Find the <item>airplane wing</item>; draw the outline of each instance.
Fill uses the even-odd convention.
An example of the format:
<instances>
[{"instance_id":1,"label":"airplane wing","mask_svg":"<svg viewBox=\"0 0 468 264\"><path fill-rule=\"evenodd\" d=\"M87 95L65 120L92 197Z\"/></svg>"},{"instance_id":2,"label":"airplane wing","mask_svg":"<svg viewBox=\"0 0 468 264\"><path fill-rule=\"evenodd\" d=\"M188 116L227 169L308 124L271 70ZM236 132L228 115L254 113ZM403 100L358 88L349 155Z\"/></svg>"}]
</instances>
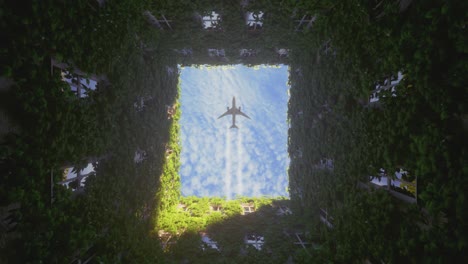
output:
<instances>
[{"instance_id":1,"label":"airplane wing","mask_svg":"<svg viewBox=\"0 0 468 264\"><path fill-rule=\"evenodd\" d=\"M238 114L250 119L252 119L244 113L239 110L238 110L236 114Z\"/></svg>"},{"instance_id":2,"label":"airplane wing","mask_svg":"<svg viewBox=\"0 0 468 264\"><path fill-rule=\"evenodd\" d=\"M232 113L232 108L230 109L220 116L219 115L218 119L227 115L231 115Z\"/></svg>"}]
</instances>

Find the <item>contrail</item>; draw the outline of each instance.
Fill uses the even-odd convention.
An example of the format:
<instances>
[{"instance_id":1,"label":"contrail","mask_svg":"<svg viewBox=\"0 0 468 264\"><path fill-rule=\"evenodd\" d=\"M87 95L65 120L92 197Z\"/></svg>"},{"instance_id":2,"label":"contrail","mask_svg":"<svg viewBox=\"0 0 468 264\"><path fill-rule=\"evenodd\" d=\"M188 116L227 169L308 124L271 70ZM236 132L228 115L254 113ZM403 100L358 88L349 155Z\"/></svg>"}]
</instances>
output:
<instances>
[{"instance_id":1,"label":"contrail","mask_svg":"<svg viewBox=\"0 0 468 264\"><path fill-rule=\"evenodd\" d=\"M225 153L226 165L225 182L224 191L227 199L231 201L231 180L232 182L231 175L231 154L230 156L231 150L231 134L229 126L226 127L227 130L226 137L226 144Z\"/></svg>"},{"instance_id":2,"label":"contrail","mask_svg":"<svg viewBox=\"0 0 468 264\"><path fill-rule=\"evenodd\" d=\"M243 155L242 146L242 139L241 132L239 129L237 132L237 174L236 176L237 180L236 191L237 195L242 195L243 193L243 184L242 165L243 167L242 158L242 153Z\"/></svg>"}]
</instances>

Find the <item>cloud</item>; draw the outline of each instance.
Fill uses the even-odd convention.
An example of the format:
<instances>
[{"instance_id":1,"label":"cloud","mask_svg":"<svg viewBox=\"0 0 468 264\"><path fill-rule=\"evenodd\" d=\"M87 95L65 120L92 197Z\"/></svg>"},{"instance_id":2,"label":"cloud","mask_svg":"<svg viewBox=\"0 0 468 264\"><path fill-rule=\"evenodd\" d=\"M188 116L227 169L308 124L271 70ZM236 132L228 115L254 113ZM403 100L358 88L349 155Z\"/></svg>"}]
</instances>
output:
<instances>
[{"instance_id":1,"label":"cloud","mask_svg":"<svg viewBox=\"0 0 468 264\"><path fill-rule=\"evenodd\" d=\"M289 163L287 152L287 133L286 116L288 96L286 92L288 88L285 84L288 76L287 66L279 69L268 68L256 71L243 66L219 67L197 69L185 67L181 72L182 88L181 101L182 105L181 132L182 150L181 165L182 191L183 195L214 196L257 195L286 195L287 179L286 167ZM249 120L241 117L235 119L240 130L228 129L232 122L230 116L217 120L218 116L226 111L226 107L231 105L232 96L236 96L236 102L253 120Z\"/></svg>"}]
</instances>

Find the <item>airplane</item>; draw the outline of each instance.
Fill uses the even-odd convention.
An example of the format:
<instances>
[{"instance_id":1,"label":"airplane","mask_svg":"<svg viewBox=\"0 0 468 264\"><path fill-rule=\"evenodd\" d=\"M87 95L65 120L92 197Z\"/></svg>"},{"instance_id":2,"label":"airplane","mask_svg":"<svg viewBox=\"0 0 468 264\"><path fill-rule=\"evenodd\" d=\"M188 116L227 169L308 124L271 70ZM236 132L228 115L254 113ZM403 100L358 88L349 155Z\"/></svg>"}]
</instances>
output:
<instances>
[{"instance_id":1,"label":"airplane","mask_svg":"<svg viewBox=\"0 0 468 264\"><path fill-rule=\"evenodd\" d=\"M227 115L232 115L232 126L229 128L239 128L235 125L236 115L240 115L246 117L250 119L250 117L245 114L246 113L241 112L241 107L236 108L236 103L235 98L234 96L232 102L232 106L231 108L227 107L227 111L225 113L218 117L218 119Z\"/></svg>"}]
</instances>

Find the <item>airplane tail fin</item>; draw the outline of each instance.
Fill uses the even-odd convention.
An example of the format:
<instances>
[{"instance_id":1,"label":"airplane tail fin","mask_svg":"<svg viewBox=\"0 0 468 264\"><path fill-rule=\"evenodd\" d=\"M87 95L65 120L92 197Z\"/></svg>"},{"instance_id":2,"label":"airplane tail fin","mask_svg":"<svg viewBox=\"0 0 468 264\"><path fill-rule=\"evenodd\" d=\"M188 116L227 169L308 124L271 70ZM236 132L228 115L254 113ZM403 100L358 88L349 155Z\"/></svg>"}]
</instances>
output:
<instances>
[{"instance_id":1,"label":"airplane tail fin","mask_svg":"<svg viewBox=\"0 0 468 264\"><path fill-rule=\"evenodd\" d=\"M235 124L230 127L230 128L234 128L238 129L238 128Z\"/></svg>"}]
</instances>

